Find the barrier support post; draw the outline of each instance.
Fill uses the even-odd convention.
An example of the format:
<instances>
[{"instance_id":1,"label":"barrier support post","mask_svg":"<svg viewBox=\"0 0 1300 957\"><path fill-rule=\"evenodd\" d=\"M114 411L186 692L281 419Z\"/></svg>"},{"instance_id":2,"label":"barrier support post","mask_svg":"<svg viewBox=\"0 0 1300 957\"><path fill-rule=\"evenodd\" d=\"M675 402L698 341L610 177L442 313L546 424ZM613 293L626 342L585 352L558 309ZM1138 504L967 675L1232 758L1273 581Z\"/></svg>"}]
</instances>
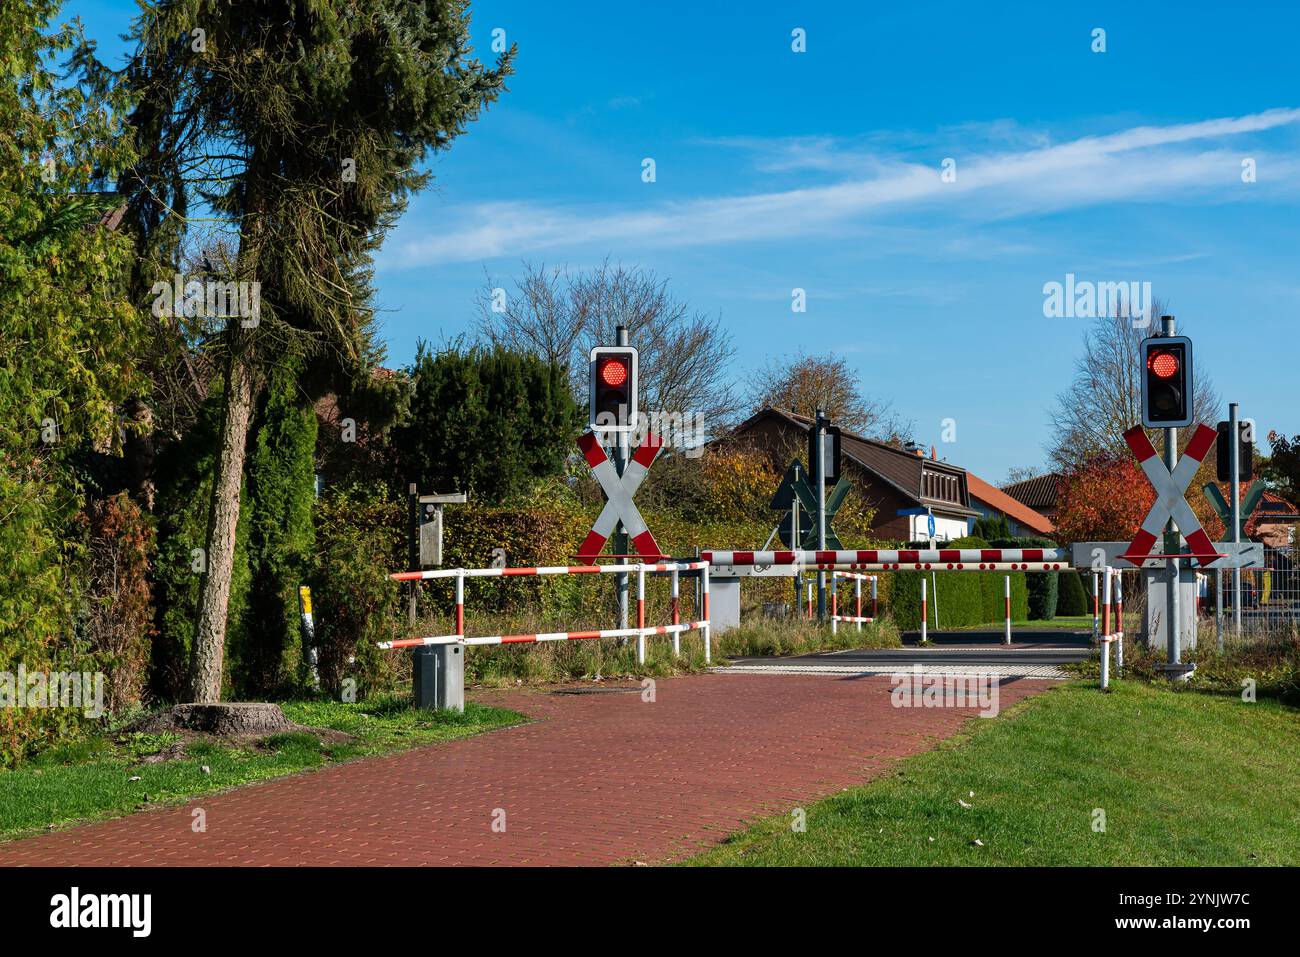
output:
<instances>
[{"instance_id":1,"label":"barrier support post","mask_svg":"<svg viewBox=\"0 0 1300 957\"><path fill-rule=\"evenodd\" d=\"M1109 567L1105 569L1102 602L1102 631L1100 653L1101 651L1101 673L1100 686L1102 691L1107 691L1109 686L1110 645L1112 640L1110 624L1111 620L1112 587L1113 573Z\"/></svg>"},{"instance_id":2,"label":"barrier support post","mask_svg":"<svg viewBox=\"0 0 1300 957\"><path fill-rule=\"evenodd\" d=\"M927 582L923 575L921 581L921 641L924 642L928 641L927 634Z\"/></svg>"},{"instance_id":3,"label":"barrier support post","mask_svg":"<svg viewBox=\"0 0 1300 957\"><path fill-rule=\"evenodd\" d=\"M1216 602L1215 613L1217 650L1219 654L1223 654L1224 650L1223 605L1224 593L1222 569L1215 569L1216 589Z\"/></svg>"},{"instance_id":4,"label":"barrier support post","mask_svg":"<svg viewBox=\"0 0 1300 957\"><path fill-rule=\"evenodd\" d=\"M1093 640L1098 641L1100 637L1099 622L1099 589L1098 574L1095 570L1092 574L1093 633Z\"/></svg>"},{"instance_id":5,"label":"barrier support post","mask_svg":"<svg viewBox=\"0 0 1300 957\"><path fill-rule=\"evenodd\" d=\"M455 633L463 638L465 634L464 615L464 585L465 577L462 569L458 569L455 578Z\"/></svg>"},{"instance_id":6,"label":"barrier support post","mask_svg":"<svg viewBox=\"0 0 1300 957\"><path fill-rule=\"evenodd\" d=\"M874 623L878 619L878 604L877 579L874 575L871 580L872 617Z\"/></svg>"},{"instance_id":7,"label":"barrier support post","mask_svg":"<svg viewBox=\"0 0 1300 957\"><path fill-rule=\"evenodd\" d=\"M639 665L644 665L646 648L645 621L645 573L643 564L638 564L637 573L636 617L638 630L637 639L637 660Z\"/></svg>"},{"instance_id":8,"label":"barrier support post","mask_svg":"<svg viewBox=\"0 0 1300 957\"><path fill-rule=\"evenodd\" d=\"M679 575L678 569L675 565L671 573L671 624L680 625L680 608ZM680 657L680 632L674 631L672 637L673 654L675 659Z\"/></svg>"},{"instance_id":9,"label":"barrier support post","mask_svg":"<svg viewBox=\"0 0 1300 957\"><path fill-rule=\"evenodd\" d=\"M860 576L855 579L855 616L858 620L856 623L856 630L861 632L862 626L862 580Z\"/></svg>"},{"instance_id":10,"label":"barrier support post","mask_svg":"<svg viewBox=\"0 0 1300 957\"><path fill-rule=\"evenodd\" d=\"M702 584L702 609L704 623L701 627L706 665L711 663L711 633L712 629L710 615L709 590L710 566L707 562L700 571Z\"/></svg>"},{"instance_id":11,"label":"barrier support post","mask_svg":"<svg viewBox=\"0 0 1300 957\"><path fill-rule=\"evenodd\" d=\"M838 603L837 599L840 576L834 570L830 574L831 622L832 635L837 634L838 626Z\"/></svg>"},{"instance_id":12,"label":"barrier support post","mask_svg":"<svg viewBox=\"0 0 1300 957\"><path fill-rule=\"evenodd\" d=\"M1004 579L1005 628L1004 644L1008 645L1012 645L1012 627L1011 604L1011 580L1008 574Z\"/></svg>"},{"instance_id":13,"label":"barrier support post","mask_svg":"<svg viewBox=\"0 0 1300 957\"><path fill-rule=\"evenodd\" d=\"M1122 570L1116 569L1115 574L1115 589L1117 612L1117 623L1116 666L1117 670L1122 670L1124 663L1124 643L1125 631L1123 611L1123 603Z\"/></svg>"},{"instance_id":14,"label":"barrier support post","mask_svg":"<svg viewBox=\"0 0 1300 957\"><path fill-rule=\"evenodd\" d=\"M1108 566L1104 572L1102 586L1103 590L1101 606L1101 639L1103 640L1111 634L1111 591L1112 585L1111 570Z\"/></svg>"},{"instance_id":15,"label":"barrier support post","mask_svg":"<svg viewBox=\"0 0 1300 957\"><path fill-rule=\"evenodd\" d=\"M813 585L810 581L807 585L806 617L809 622L813 619Z\"/></svg>"}]
</instances>

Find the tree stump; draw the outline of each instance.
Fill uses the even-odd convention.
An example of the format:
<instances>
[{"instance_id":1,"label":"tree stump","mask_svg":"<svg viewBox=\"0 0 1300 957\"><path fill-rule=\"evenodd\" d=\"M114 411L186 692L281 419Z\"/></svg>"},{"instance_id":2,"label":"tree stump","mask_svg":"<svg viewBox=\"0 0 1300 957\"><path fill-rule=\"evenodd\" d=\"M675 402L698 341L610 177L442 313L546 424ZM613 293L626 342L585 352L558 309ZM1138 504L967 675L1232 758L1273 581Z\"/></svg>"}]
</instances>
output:
<instances>
[{"instance_id":1,"label":"tree stump","mask_svg":"<svg viewBox=\"0 0 1300 957\"><path fill-rule=\"evenodd\" d=\"M187 731L221 737L259 735L285 731L299 730L299 726L288 720L277 704L262 702L231 702L227 703L193 703L176 705L147 719L138 726L138 730L153 733L169 731Z\"/></svg>"}]
</instances>

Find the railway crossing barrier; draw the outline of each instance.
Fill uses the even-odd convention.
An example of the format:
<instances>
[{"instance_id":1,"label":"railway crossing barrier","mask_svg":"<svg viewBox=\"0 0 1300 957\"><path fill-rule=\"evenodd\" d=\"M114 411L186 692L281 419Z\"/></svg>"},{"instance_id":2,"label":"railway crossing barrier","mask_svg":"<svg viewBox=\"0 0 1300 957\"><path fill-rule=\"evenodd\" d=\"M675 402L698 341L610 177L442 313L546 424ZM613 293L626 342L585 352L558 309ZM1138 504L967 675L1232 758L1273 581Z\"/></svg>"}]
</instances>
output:
<instances>
[{"instance_id":1,"label":"railway crossing barrier","mask_svg":"<svg viewBox=\"0 0 1300 957\"><path fill-rule=\"evenodd\" d=\"M795 566L810 567L821 570L878 571L904 570L1007 571L1057 571L1072 567L1069 550L1058 548L1025 548L1021 549L943 549L863 550L703 551L700 557L715 566L752 567Z\"/></svg>"},{"instance_id":2,"label":"railway crossing barrier","mask_svg":"<svg viewBox=\"0 0 1300 957\"><path fill-rule=\"evenodd\" d=\"M1117 569L1105 568L1101 574L1104 581L1102 589L1102 605L1100 631L1100 688L1105 691L1109 689L1111 646L1116 646L1116 668L1122 671L1124 634L1122 584L1122 572ZM1112 607L1115 611L1114 630L1112 630Z\"/></svg>"},{"instance_id":3,"label":"railway crossing barrier","mask_svg":"<svg viewBox=\"0 0 1300 957\"><path fill-rule=\"evenodd\" d=\"M831 590L831 612L829 617L833 634L837 633L839 622L854 623L857 631L861 631L862 624L874 622L877 615L877 578L873 575L866 575L854 572L834 571L832 575ZM855 613L851 616L839 614L838 599L839 583L851 579L854 583ZM863 616L862 581L871 581L872 614L868 617ZM809 583L809 616L811 619L811 590L813 586Z\"/></svg>"},{"instance_id":4,"label":"railway crossing barrier","mask_svg":"<svg viewBox=\"0 0 1300 957\"><path fill-rule=\"evenodd\" d=\"M394 573L389 577L396 581L419 581L450 578L455 581L454 634L401 639L378 643L382 650L418 649L413 671L417 706L463 710L463 648L477 646L636 637L638 665L645 662L647 636L667 634L673 637L673 656L680 656L680 636L683 632L700 631L706 664L711 662L710 591L710 567L707 561L691 560L640 564L437 569ZM500 578L580 575L585 574L635 574L637 581L637 627L468 637L465 624L464 585L467 578ZM671 623L664 625L646 625L645 579L647 574L671 576ZM697 574L700 584L699 620L681 622L679 577L682 572Z\"/></svg>"}]
</instances>

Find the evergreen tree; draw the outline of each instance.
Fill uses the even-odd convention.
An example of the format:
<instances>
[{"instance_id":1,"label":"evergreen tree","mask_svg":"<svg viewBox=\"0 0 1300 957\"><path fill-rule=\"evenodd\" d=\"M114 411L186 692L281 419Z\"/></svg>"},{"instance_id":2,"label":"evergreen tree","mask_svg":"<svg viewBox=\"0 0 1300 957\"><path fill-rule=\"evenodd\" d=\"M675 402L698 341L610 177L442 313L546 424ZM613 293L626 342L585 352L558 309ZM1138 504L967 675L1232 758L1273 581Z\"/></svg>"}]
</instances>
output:
<instances>
[{"instance_id":1,"label":"evergreen tree","mask_svg":"<svg viewBox=\"0 0 1300 957\"><path fill-rule=\"evenodd\" d=\"M312 405L305 402L297 381L298 363L283 363L273 371L257 421L247 471L247 487L250 523L250 585L242 647L236 649L236 686L244 695L263 696L304 680L297 589L304 581L313 542L314 462L317 422Z\"/></svg>"},{"instance_id":2,"label":"evergreen tree","mask_svg":"<svg viewBox=\"0 0 1300 957\"><path fill-rule=\"evenodd\" d=\"M414 168L430 149L444 149L503 88L513 49L488 70L471 56L466 0L376 0L362 5L342 0L161 0L145 9L135 28L138 49L128 72L147 114L140 114L143 163L130 183L138 221L152 223L153 235L166 234L195 198L211 208L239 238L229 261L214 268L224 279L261 286L260 315L219 315L205 342L220 370L221 411L215 472L209 503L207 557L191 663L191 696L200 702L219 699L247 440L259 393L275 365L289 355L306 358L308 380L330 369L363 375L371 312L370 257L410 194L429 179Z\"/></svg>"},{"instance_id":3,"label":"evergreen tree","mask_svg":"<svg viewBox=\"0 0 1300 957\"><path fill-rule=\"evenodd\" d=\"M451 348L432 355L422 343L411 371L412 393L408 418L396 438L406 460L406 475L423 490L466 491L495 504L527 490L535 479L560 474L566 456L572 452L581 419L568 385L567 372L561 365L499 347Z\"/></svg>"}]
</instances>

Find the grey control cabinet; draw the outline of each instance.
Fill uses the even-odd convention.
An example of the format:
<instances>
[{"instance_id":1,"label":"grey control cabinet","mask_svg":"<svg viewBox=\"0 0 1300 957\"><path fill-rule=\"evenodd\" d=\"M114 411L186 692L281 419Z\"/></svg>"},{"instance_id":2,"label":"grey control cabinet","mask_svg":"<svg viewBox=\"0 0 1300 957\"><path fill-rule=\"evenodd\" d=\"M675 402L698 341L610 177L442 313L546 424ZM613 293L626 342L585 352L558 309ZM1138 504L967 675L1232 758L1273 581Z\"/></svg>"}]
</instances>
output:
<instances>
[{"instance_id":1,"label":"grey control cabinet","mask_svg":"<svg viewBox=\"0 0 1300 957\"><path fill-rule=\"evenodd\" d=\"M413 656L413 688L414 706L424 709L464 711L464 674L465 648L458 644L420 646L415 649Z\"/></svg>"}]
</instances>

